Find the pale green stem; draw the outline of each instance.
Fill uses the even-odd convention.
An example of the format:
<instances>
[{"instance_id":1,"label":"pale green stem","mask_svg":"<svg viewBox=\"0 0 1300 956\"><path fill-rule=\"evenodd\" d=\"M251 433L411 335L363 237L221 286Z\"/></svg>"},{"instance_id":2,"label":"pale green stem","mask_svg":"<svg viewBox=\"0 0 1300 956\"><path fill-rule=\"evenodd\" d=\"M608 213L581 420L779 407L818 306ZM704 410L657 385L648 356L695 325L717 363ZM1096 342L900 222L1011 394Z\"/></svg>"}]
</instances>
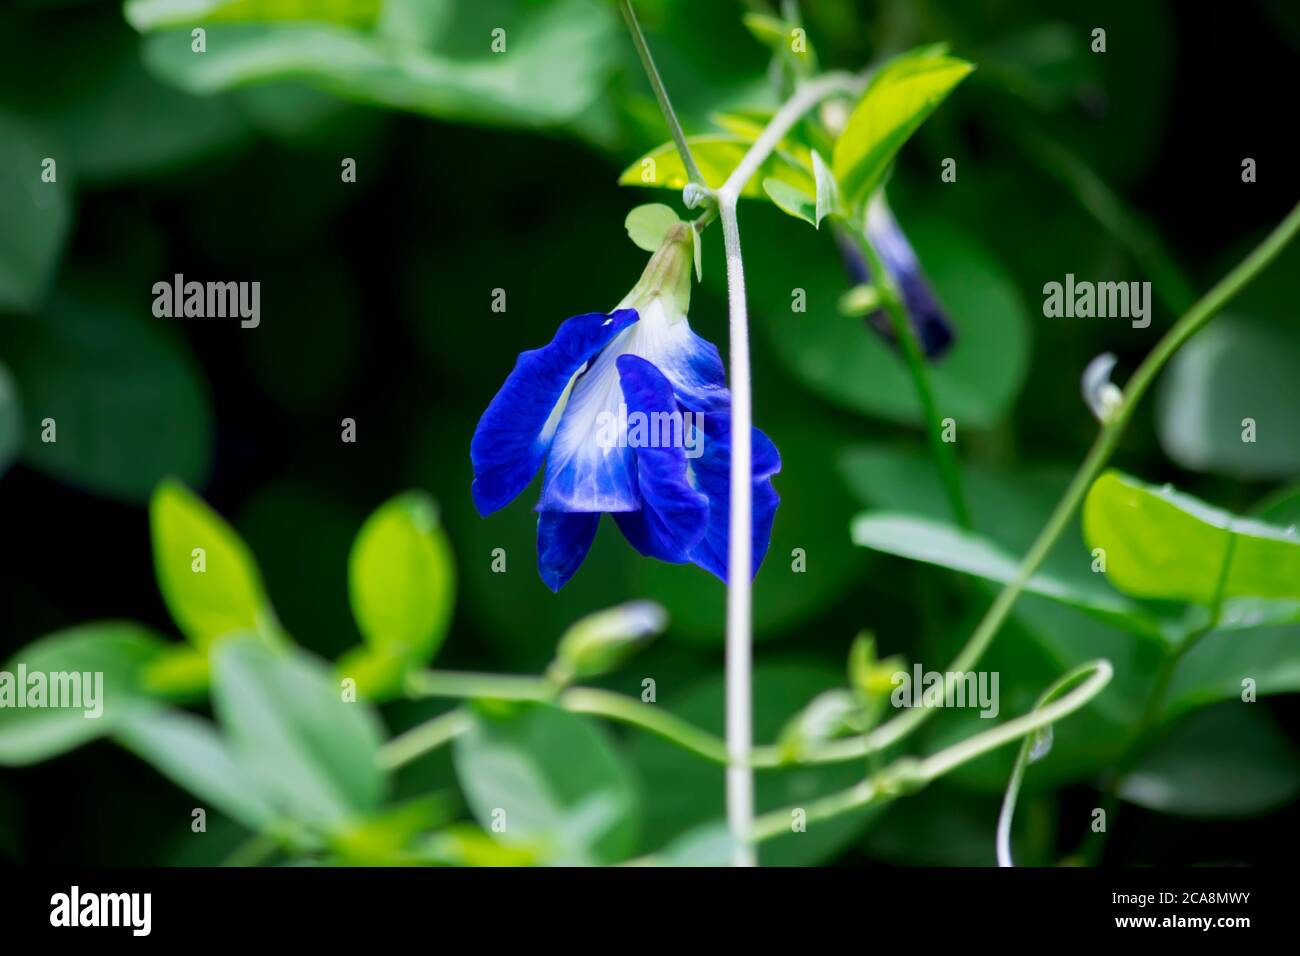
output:
<instances>
[{"instance_id":1,"label":"pale green stem","mask_svg":"<svg viewBox=\"0 0 1300 956\"><path fill-rule=\"evenodd\" d=\"M667 712L631 697L599 689L580 687L560 689L555 682L542 678L438 671L419 671L408 677L408 691L412 696L463 699L485 698L516 701L549 702L569 712L598 716L640 728L720 765L728 764L727 748L722 740ZM447 743L470 728L470 716L462 709L457 709L416 726L389 742L380 751L380 764L388 769L399 767Z\"/></svg>"},{"instance_id":2,"label":"pale green stem","mask_svg":"<svg viewBox=\"0 0 1300 956\"><path fill-rule=\"evenodd\" d=\"M859 227L849 230L867 259L882 305L890 318L920 403L933 455L955 518L959 525L969 531L973 527L961 480L959 468L952 446L943 439L943 427L920 346L897 289L872 244Z\"/></svg>"},{"instance_id":3,"label":"pale green stem","mask_svg":"<svg viewBox=\"0 0 1300 956\"><path fill-rule=\"evenodd\" d=\"M1016 802L1025 772L1028 767L1036 735L1026 735L1015 763L999 815L996 836L996 851L999 866L1008 867L1013 865L1011 851L1011 830ZM1109 663L1103 660L1082 665L1073 669L1053 683L1040 697L1035 706L1036 712L1060 697L1069 687L1089 673L1096 676L1102 664L1109 671Z\"/></svg>"},{"instance_id":4,"label":"pale green stem","mask_svg":"<svg viewBox=\"0 0 1300 956\"><path fill-rule=\"evenodd\" d=\"M751 626L752 600L752 397L745 280L736 207L742 188L803 114L827 96L855 89L858 79L844 74L833 74L800 88L778 111L715 196L723 230L728 286L731 408L730 436L731 440L727 609L725 649L726 744L729 761L726 776L726 803L728 824L735 848L733 865L752 866L758 861L750 837L754 811L753 772L749 762L752 743L752 649Z\"/></svg>"},{"instance_id":5,"label":"pale green stem","mask_svg":"<svg viewBox=\"0 0 1300 956\"><path fill-rule=\"evenodd\" d=\"M1109 661L1099 660L1087 665L1095 670L1087 681L1056 701L969 738L922 759L905 757L850 788L813 801L802 807L789 807L765 814L755 821L754 840L761 841L790 832L794 811L803 809L805 822L809 824L866 807L880 800L913 792L961 765L1062 719L1085 705L1107 685L1114 673Z\"/></svg>"},{"instance_id":6,"label":"pale green stem","mask_svg":"<svg viewBox=\"0 0 1300 956\"><path fill-rule=\"evenodd\" d=\"M632 6L630 0L619 0L619 5L640 59L689 180L706 189L709 187L695 161L680 123L673 109L665 87L656 67L651 53Z\"/></svg>"},{"instance_id":7,"label":"pale green stem","mask_svg":"<svg viewBox=\"0 0 1300 956\"><path fill-rule=\"evenodd\" d=\"M392 739L380 749L378 762L382 769L391 770L401 767L417 758L442 746L470 728L471 716L462 708L458 708L416 726Z\"/></svg>"}]
</instances>

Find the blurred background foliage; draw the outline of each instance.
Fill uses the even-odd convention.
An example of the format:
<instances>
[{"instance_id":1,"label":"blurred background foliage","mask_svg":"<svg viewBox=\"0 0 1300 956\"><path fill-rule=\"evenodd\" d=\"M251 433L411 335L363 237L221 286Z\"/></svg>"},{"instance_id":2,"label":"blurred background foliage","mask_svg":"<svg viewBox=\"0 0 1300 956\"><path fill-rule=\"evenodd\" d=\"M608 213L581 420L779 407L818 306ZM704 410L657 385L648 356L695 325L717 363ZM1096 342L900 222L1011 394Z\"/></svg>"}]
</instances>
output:
<instances>
[{"instance_id":1,"label":"blurred background foliage","mask_svg":"<svg viewBox=\"0 0 1300 956\"><path fill-rule=\"evenodd\" d=\"M638 559L605 523L583 571L554 597L534 571L535 515L520 503L484 521L471 508L468 445L476 420L520 351L546 341L560 318L616 303L646 259L622 232L627 209L668 195L618 186L619 172L667 135L614 5L604 0L371 0L274 3L276 19L248 21L239 4L17 0L0 12L0 659L56 629L93 619L128 618L172 632L152 571L146 504L161 478L175 475L229 519L254 552L283 627L316 654L333 659L359 643L348 592L348 550L367 515L407 487L431 493L454 551L458 600L438 666L537 673L569 623L632 596L658 599L672 615L666 636L603 684L633 695L653 675L662 707L721 732L723 587L706 573ZM942 41L979 68L906 147L890 182L891 200L957 330L957 345L932 371L942 410L955 418L976 527L1015 556L1031 541L1097 427L1079 398L1079 372L1097 352L1114 351L1127 375L1194 291L1209 287L1294 201L1278 113L1300 40L1300 10L1280 0L1241 5L1226 17L1209 4L805 0L802 13L823 66L851 69L922 43ZM755 418L784 454L772 551L755 584L755 735L766 742L816 693L841 684L848 641L863 627L875 631L881 651L938 668L961 644L991 595L980 581L854 546L848 523L867 506L948 518L905 370L892 348L835 307L848 283L830 238L752 201L740 209L755 338ZM1106 863L1281 862L1300 814L1299 710L1286 696L1234 707L1238 675L1266 665L1281 691L1300 687L1300 625L1212 632L1175 673L1170 721L1125 790ZM1296 522L1300 465L1300 253L1292 249L1174 361L1122 446L1119 467L1241 514L1268 502L1276 524ZM1053 752L1028 774L1017 824L1017 858L1039 864L1070 856L1082 841L1097 792L1135 732L1160 650L1134 633L1040 597L1025 597L980 667L1000 671L1003 715L1023 712L1064 669L1102 655L1115 662L1116 679L1097 702L1057 727ZM190 796L103 741L39 766L0 769L0 858L21 862L200 863L223 860L247 834L214 814L203 840L189 833ZM991 864L997 807L1014 755L1009 749L967 766L916 797L771 844L765 863ZM767 52L741 25L741 3L640 0L636 6L687 132L710 132L716 113L776 106ZM654 850L722 814L722 771L654 738L621 729L612 736L636 826L616 835L622 855ZM1155 280L1157 308L1149 330L1119 320L1042 318L1041 287L1070 271L1082 279ZM151 286L172 276L262 282L262 325L154 319ZM709 234L691 322L726 351L725 290L720 234ZM854 781L854 764L762 775L760 809L796 802ZM450 754L438 753L397 774L395 795L451 794L448 817L465 816ZM392 702L381 714L393 732L437 713L443 704ZM971 731L973 715L945 712L925 728L928 747ZM190 54L192 9L211 8L205 55ZM1139 213L1133 223L1095 186L1094 175ZM1077 533L1053 558L1088 560ZM1242 157L1258 159L1259 183L1241 184ZM939 162L957 156L958 181L940 184ZM1256 418L1259 442L1240 443L1240 419ZM43 158L57 158L57 185L39 183ZM1089 53L1089 32L1107 29L1107 52ZM507 29L508 54L488 50L495 27ZM357 421L356 444L338 440L343 417ZM808 311L791 312L791 289L807 289ZM59 442L40 441L44 418L57 419ZM356 183L341 182L342 158L356 159ZM491 572L495 548L506 550L508 573ZM507 290L507 312L490 310L495 288ZM794 548L807 553L807 572L791 573Z\"/></svg>"}]
</instances>

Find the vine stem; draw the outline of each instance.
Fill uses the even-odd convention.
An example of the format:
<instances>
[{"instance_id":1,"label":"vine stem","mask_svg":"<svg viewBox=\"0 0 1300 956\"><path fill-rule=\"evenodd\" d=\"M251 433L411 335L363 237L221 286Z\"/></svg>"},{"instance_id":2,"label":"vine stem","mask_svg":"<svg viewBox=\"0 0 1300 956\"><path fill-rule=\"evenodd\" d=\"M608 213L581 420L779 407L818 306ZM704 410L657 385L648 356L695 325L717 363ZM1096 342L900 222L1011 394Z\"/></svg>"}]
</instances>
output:
<instances>
[{"instance_id":1,"label":"vine stem","mask_svg":"<svg viewBox=\"0 0 1300 956\"><path fill-rule=\"evenodd\" d=\"M619 0L619 5L638 55L651 86L689 180L705 189L709 188L688 146L684 132L672 106L665 87L653 59L630 0Z\"/></svg>"},{"instance_id":2,"label":"vine stem","mask_svg":"<svg viewBox=\"0 0 1300 956\"><path fill-rule=\"evenodd\" d=\"M861 229L849 230L866 257L884 308L889 316L920 403L933 454L955 519L961 527L970 531L973 527L954 451L943 439L943 427L919 343L893 280L886 271L874 247Z\"/></svg>"},{"instance_id":3,"label":"vine stem","mask_svg":"<svg viewBox=\"0 0 1300 956\"><path fill-rule=\"evenodd\" d=\"M1300 229L1300 204L1296 206L1250 254L1194 304L1157 343L1129 380L1121 403L1103 428L1045 525L1021 563L1015 576L1000 592L948 669L949 674L968 671L976 664L1004 622L1032 575L1036 572L1068 524L1093 481L1112 456L1139 402L1167 361L1227 303L1276 258ZM819 755L821 760L843 760L863 756L904 737L932 715L933 708L915 708L895 717L868 735L837 742Z\"/></svg>"},{"instance_id":4,"label":"vine stem","mask_svg":"<svg viewBox=\"0 0 1300 956\"><path fill-rule=\"evenodd\" d=\"M411 697L465 699L483 698L531 702L549 702L569 712L602 717L646 730L720 766L729 762L726 746L721 739L672 714L628 696L599 689L583 687L562 688L547 678L521 676L427 670L414 673L408 678L407 689ZM399 767L447 743L471 727L471 717L465 709L459 708L419 724L390 741L380 751L380 763L386 770Z\"/></svg>"},{"instance_id":5,"label":"vine stem","mask_svg":"<svg viewBox=\"0 0 1300 956\"><path fill-rule=\"evenodd\" d=\"M762 841L790 832L793 811L803 809L807 824L826 819L868 806L880 800L913 792L967 762L1052 724L1081 708L1103 690L1114 674L1108 660L1100 659L1078 669L1073 675L1091 669L1089 677L1068 693L1028 713L970 737L924 758L901 758L883 770L849 788L811 802L805 807L789 807L765 814L755 822L753 839Z\"/></svg>"},{"instance_id":6,"label":"vine stem","mask_svg":"<svg viewBox=\"0 0 1300 956\"><path fill-rule=\"evenodd\" d=\"M753 770L749 763L752 744L752 399L749 339L744 269L736 206L742 189L801 116L827 96L852 90L860 81L848 74L830 74L797 90L780 109L746 153L715 196L723 231L728 290L731 417L730 427L729 530L725 649L726 743L729 760L726 776L726 802L728 826L733 842L733 866L755 866L758 860L751 836L754 815Z\"/></svg>"}]
</instances>

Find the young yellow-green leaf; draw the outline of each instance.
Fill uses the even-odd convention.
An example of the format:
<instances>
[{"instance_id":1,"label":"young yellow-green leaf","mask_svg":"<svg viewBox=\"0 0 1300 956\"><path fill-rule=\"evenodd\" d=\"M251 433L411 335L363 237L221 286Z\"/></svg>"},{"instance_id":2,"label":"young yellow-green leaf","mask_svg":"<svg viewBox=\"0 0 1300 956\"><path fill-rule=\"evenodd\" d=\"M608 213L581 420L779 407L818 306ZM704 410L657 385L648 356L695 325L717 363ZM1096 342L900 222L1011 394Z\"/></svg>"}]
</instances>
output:
<instances>
[{"instance_id":1,"label":"young yellow-green leaf","mask_svg":"<svg viewBox=\"0 0 1300 956\"><path fill-rule=\"evenodd\" d=\"M872 78L835 145L832 166L846 202L854 210L861 208L883 179L886 170L900 148L947 96L975 68L969 62L927 49L903 55L886 65Z\"/></svg>"},{"instance_id":2,"label":"young yellow-green leaf","mask_svg":"<svg viewBox=\"0 0 1300 956\"><path fill-rule=\"evenodd\" d=\"M819 225L817 214L817 201L799 189L777 179L768 177L762 184L764 190L775 205L785 213L815 226Z\"/></svg>"},{"instance_id":3,"label":"young yellow-green leaf","mask_svg":"<svg viewBox=\"0 0 1300 956\"><path fill-rule=\"evenodd\" d=\"M1284 529L1230 514L1168 487L1154 487L1112 470L1100 476L1089 491L1083 510L1083 530L1089 547L1105 550L1106 573L1116 587L1133 595L1211 605L1223 599L1246 597L1288 600L1300 599L1300 539L1293 529Z\"/></svg>"},{"instance_id":4,"label":"young yellow-green leaf","mask_svg":"<svg viewBox=\"0 0 1300 956\"><path fill-rule=\"evenodd\" d=\"M451 547L440 525L436 503L425 493L411 491L395 497L378 508L361 528L349 557L349 592L354 615L366 642L376 649L403 657L411 664L425 664L433 657L446 634L454 604L455 574Z\"/></svg>"},{"instance_id":5,"label":"young yellow-green leaf","mask_svg":"<svg viewBox=\"0 0 1300 956\"><path fill-rule=\"evenodd\" d=\"M335 665L335 671L340 680L350 680L354 682L358 695L374 702L384 702L401 696L406 675L410 669L411 663L406 654L394 649L378 648L368 644L361 644L350 649L340 656Z\"/></svg>"},{"instance_id":6,"label":"young yellow-green leaf","mask_svg":"<svg viewBox=\"0 0 1300 956\"><path fill-rule=\"evenodd\" d=\"M207 651L188 644L173 644L168 646L144 670L141 676L141 686L151 694L163 699L176 700L188 700L206 695L210 679L210 663Z\"/></svg>"},{"instance_id":7,"label":"young yellow-green leaf","mask_svg":"<svg viewBox=\"0 0 1300 956\"><path fill-rule=\"evenodd\" d=\"M687 141L708 187L715 189L720 188L745 154L750 143L742 136L712 135L690 136ZM672 142L657 147L633 163L620 175L619 184L634 185L681 190L690 181ZM762 197L761 182L767 178L774 178L812 194L816 190L811 174L800 166L796 159L778 150L768 157L742 189L741 196Z\"/></svg>"},{"instance_id":8,"label":"young yellow-green leaf","mask_svg":"<svg viewBox=\"0 0 1300 956\"><path fill-rule=\"evenodd\" d=\"M156 578L165 603L179 629L201 649L222 636L241 631L268 633L275 627L274 616L265 595L261 576L250 550L234 530L202 500L177 481L169 479L158 484L150 503L150 521Z\"/></svg>"},{"instance_id":9,"label":"young yellow-green leaf","mask_svg":"<svg viewBox=\"0 0 1300 956\"><path fill-rule=\"evenodd\" d=\"M784 48L788 42L790 35L790 26L785 20L771 15L754 12L747 12L742 15L742 23L758 41L774 50Z\"/></svg>"},{"instance_id":10,"label":"young yellow-green leaf","mask_svg":"<svg viewBox=\"0 0 1300 956\"><path fill-rule=\"evenodd\" d=\"M664 204L653 203L638 206L630 211L625 220L625 227L634 244L645 251L654 252L658 250L670 228L681 221L672 208Z\"/></svg>"},{"instance_id":11,"label":"young yellow-green leaf","mask_svg":"<svg viewBox=\"0 0 1300 956\"><path fill-rule=\"evenodd\" d=\"M374 26L382 7L382 0L259 0L127 0L123 13L128 23L140 32L162 28L216 22L248 22L319 21L366 28Z\"/></svg>"}]
</instances>

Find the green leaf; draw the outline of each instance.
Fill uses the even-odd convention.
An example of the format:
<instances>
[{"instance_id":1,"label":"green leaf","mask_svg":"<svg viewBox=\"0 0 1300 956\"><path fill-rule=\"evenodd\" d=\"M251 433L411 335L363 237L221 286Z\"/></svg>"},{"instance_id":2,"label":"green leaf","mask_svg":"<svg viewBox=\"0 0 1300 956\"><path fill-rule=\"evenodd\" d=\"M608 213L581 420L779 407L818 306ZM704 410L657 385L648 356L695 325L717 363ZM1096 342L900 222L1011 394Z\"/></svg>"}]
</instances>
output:
<instances>
[{"instance_id":1,"label":"green leaf","mask_svg":"<svg viewBox=\"0 0 1300 956\"><path fill-rule=\"evenodd\" d=\"M274 614L267 600L255 560L238 534L217 514L181 483L168 479L159 484L150 503L150 524L156 578L165 603L181 631L200 648L208 648L217 638L243 631L270 634L275 631Z\"/></svg>"},{"instance_id":2,"label":"green leaf","mask_svg":"<svg viewBox=\"0 0 1300 956\"><path fill-rule=\"evenodd\" d=\"M467 801L477 821L506 845L540 845L548 863L584 865L620 862L634 851L638 833L639 796L632 776L598 729L585 719L547 705L527 705L499 715L476 710L472 729L456 738L454 749L455 766Z\"/></svg>"},{"instance_id":3,"label":"green leaf","mask_svg":"<svg viewBox=\"0 0 1300 956\"><path fill-rule=\"evenodd\" d=\"M816 188L816 218L815 225L819 227L820 223L825 216L838 212L841 204L838 184L833 172L817 151L811 152Z\"/></svg>"},{"instance_id":4,"label":"green leaf","mask_svg":"<svg viewBox=\"0 0 1300 956\"><path fill-rule=\"evenodd\" d=\"M1300 475L1300 378L1294 372L1300 364L1300 333L1288 324L1269 324L1251 317L1223 316L1179 351L1162 380L1158 398L1158 435L1164 452L1185 468L1245 479L1271 479Z\"/></svg>"},{"instance_id":5,"label":"green leaf","mask_svg":"<svg viewBox=\"0 0 1300 956\"><path fill-rule=\"evenodd\" d=\"M382 505L368 518L357 537L349 559L349 592L354 615L366 642L375 649L406 658L411 665L427 664L435 655L449 628L455 593L455 567L450 545L441 527L436 503L423 492L407 492Z\"/></svg>"},{"instance_id":6,"label":"green leaf","mask_svg":"<svg viewBox=\"0 0 1300 956\"><path fill-rule=\"evenodd\" d=\"M762 185L764 190L776 206L789 215L819 227L817 201L799 189L773 177L764 178Z\"/></svg>"},{"instance_id":7,"label":"green leaf","mask_svg":"<svg viewBox=\"0 0 1300 956\"><path fill-rule=\"evenodd\" d=\"M760 316L778 360L817 395L847 409L917 426L925 420L909 374L897 352L863 322L845 321L839 313L840 298L851 284L828 237L787 228L786 220L756 214L746 219L746 275L756 316ZM1019 393L1027 371L1031 336L1027 308L1011 276L977 239L946 220L925 213L900 217L932 286L956 329L956 341L941 361L928 367L940 417L952 417L961 429L989 429L1002 420ZM794 289L806 292L806 313L792 311Z\"/></svg>"},{"instance_id":8,"label":"green leaf","mask_svg":"<svg viewBox=\"0 0 1300 956\"><path fill-rule=\"evenodd\" d=\"M297 649L273 649L254 639L231 639L215 648L213 707L230 740L232 752L276 810L303 823L332 829L377 810L387 784L377 760L381 736L377 718L363 701L345 702L338 683L321 662Z\"/></svg>"},{"instance_id":9,"label":"green leaf","mask_svg":"<svg viewBox=\"0 0 1300 956\"><path fill-rule=\"evenodd\" d=\"M1256 816L1286 805L1300 794L1300 756L1287 736L1258 704L1226 703L1196 711L1173 727L1166 738L1154 746L1122 781L1118 794L1127 801L1159 812L1195 818L1228 819Z\"/></svg>"},{"instance_id":10,"label":"green leaf","mask_svg":"<svg viewBox=\"0 0 1300 956\"><path fill-rule=\"evenodd\" d=\"M1209 606L1221 599L1248 597L1290 600L1300 599L1300 540L1294 532L1230 514L1168 487L1157 488L1110 469L1095 481L1083 505L1083 528L1090 547L1105 549L1107 577L1122 591L1142 597L1181 600Z\"/></svg>"},{"instance_id":11,"label":"green leaf","mask_svg":"<svg viewBox=\"0 0 1300 956\"><path fill-rule=\"evenodd\" d=\"M681 221L674 210L667 205L655 203L640 205L631 210L625 220L625 227L634 244L645 251L654 252L658 250L669 229Z\"/></svg>"},{"instance_id":12,"label":"green leaf","mask_svg":"<svg viewBox=\"0 0 1300 956\"><path fill-rule=\"evenodd\" d=\"M675 867L725 867L730 866L735 844L725 821L720 820L701 825L681 835L652 857L652 861L655 865Z\"/></svg>"},{"instance_id":13,"label":"green leaf","mask_svg":"<svg viewBox=\"0 0 1300 956\"><path fill-rule=\"evenodd\" d=\"M617 24L613 9L594 0L560 0L545 4L520 3L503 10L473 35L450 35L435 29L431 45L395 41L390 37L323 22L219 23L207 28L206 54L194 55L188 29L151 32L145 47L145 61L157 75L192 93L205 94L251 84L285 80L304 81L346 99L381 107L405 110L444 119L535 128L578 123L600 95L616 61ZM493 28L506 30L507 53L492 53Z\"/></svg>"},{"instance_id":14,"label":"green leaf","mask_svg":"<svg viewBox=\"0 0 1300 956\"><path fill-rule=\"evenodd\" d=\"M129 714L139 706L151 706L140 682L143 671L168 646L146 627L132 622L106 621L73 627L50 635L21 650L3 667L0 689L0 766L39 762L116 731ZM29 677L40 673L47 688L46 702L53 701L51 674L76 674L82 695L79 707L17 707L19 693L20 669ZM86 716L102 708L99 717ZM89 683L83 677L92 674Z\"/></svg>"},{"instance_id":15,"label":"green leaf","mask_svg":"<svg viewBox=\"0 0 1300 956\"><path fill-rule=\"evenodd\" d=\"M1278 490L1253 506L1249 511L1249 515L1270 524L1285 527L1300 525L1300 486L1293 485Z\"/></svg>"},{"instance_id":16,"label":"green leaf","mask_svg":"<svg viewBox=\"0 0 1300 956\"><path fill-rule=\"evenodd\" d=\"M72 170L62 163L56 166L56 182L44 182L42 176L46 159L58 160L61 152L38 131L7 111L0 111L0 220L5 226L0 232L0 311L34 311L41 303L56 271L67 239L72 217L73 197Z\"/></svg>"},{"instance_id":17,"label":"green leaf","mask_svg":"<svg viewBox=\"0 0 1300 956\"><path fill-rule=\"evenodd\" d=\"M382 0L127 0L123 11L128 24L142 32L159 28L209 23L305 20L337 23L366 28L374 26L383 6Z\"/></svg>"},{"instance_id":18,"label":"green leaf","mask_svg":"<svg viewBox=\"0 0 1300 956\"><path fill-rule=\"evenodd\" d=\"M792 25L781 18L756 12L744 12L741 18L744 25L759 42L776 52L794 52L792 40ZM795 55L807 57L806 50Z\"/></svg>"},{"instance_id":19,"label":"green leaf","mask_svg":"<svg viewBox=\"0 0 1300 956\"><path fill-rule=\"evenodd\" d=\"M54 478L117 500L143 504L161 478L171 473L193 484L204 481L209 470L213 429L210 403L192 356L164 323L148 315L147 308L130 308L94 285L79 285L59 293L38 322L15 323L0 331L0 348L18 381L24 407L24 463Z\"/></svg>"},{"instance_id":20,"label":"green leaf","mask_svg":"<svg viewBox=\"0 0 1300 956\"><path fill-rule=\"evenodd\" d=\"M709 134L686 138L704 180L711 189L720 188L748 150L749 140L735 135ZM681 190L690 182L673 142L668 142L652 150L626 168L619 178L619 184ZM744 186L740 195L753 198L763 196L761 185L766 179L775 179L809 194L814 193L816 188L813 178L792 156L779 150L772 153Z\"/></svg>"},{"instance_id":21,"label":"green leaf","mask_svg":"<svg viewBox=\"0 0 1300 956\"><path fill-rule=\"evenodd\" d=\"M750 109L737 112L711 114L710 120L725 132L741 139L747 144L752 144L760 137L775 115L775 111L770 109ZM813 152L799 134L798 126L781 139L778 150L812 178L814 171Z\"/></svg>"},{"instance_id":22,"label":"green leaf","mask_svg":"<svg viewBox=\"0 0 1300 956\"><path fill-rule=\"evenodd\" d=\"M174 783L252 830L260 832L274 824L276 817L270 805L262 796L256 783L237 760L213 724L186 712L159 708L140 708L128 716L115 731L116 742L137 755Z\"/></svg>"},{"instance_id":23,"label":"green leaf","mask_svg":"<svg viewBox=\"0 0 1300 956\"><path fill-rule=\"evenodd\" d=\"M1221 700L1240 700L1245 689L1243 682L1248 679L1254 682L1254 693L1261 696L1300 692L1300 627L1292 625L1239 630L1216 630L1202 638L1180 658L1173 675L1167 696L1166 719L1178 716L1188 710Z\"/></svg>"},{"instance_id":24,"label":"green leaf","mask_svg":"<svg viewBox=\"0 0 1300 956\"><path fill-rule=\"evenodd\" d=\"M852 539L860 546L954 570L1004 584L1015 578L1020 559L981 535L921 516L886 512L871 512L859 515L852 523ZM1136 603L1106 585L1097 575L1094 582L1080 576L1068 579L1040 571L1026 585L1026 592L1047 597L1091 614L1110 623L1143 636L1162 639L1161 624Z\"/></svg>"},{"instance_id":25,"label":"green leaf","mask_svg":"<svg viewBox=\"0 0 1300 956\"><path fill-rule=\"evenodd\" d=\"M889 165L900 148L949 94L975 68L971 63L927 49L900 56L880 69L871 80L836 143L832 163L835 175L841 186L846 203L853 209L860 209L882 181Z\"/></svg>"}]
</instances>

